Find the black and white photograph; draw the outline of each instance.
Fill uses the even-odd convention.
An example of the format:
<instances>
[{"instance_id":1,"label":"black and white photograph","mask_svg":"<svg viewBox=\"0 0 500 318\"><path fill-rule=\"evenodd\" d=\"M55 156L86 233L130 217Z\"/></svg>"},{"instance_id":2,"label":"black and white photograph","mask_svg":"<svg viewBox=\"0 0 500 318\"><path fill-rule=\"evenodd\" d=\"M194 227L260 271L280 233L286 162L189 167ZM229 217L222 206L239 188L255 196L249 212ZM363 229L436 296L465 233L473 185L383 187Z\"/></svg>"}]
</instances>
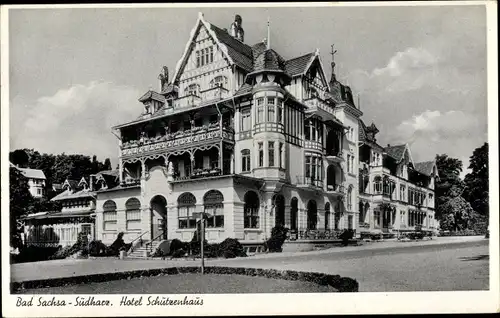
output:
<instances>
[{"instance_id":1,"label":"black and white photograph","mask_svg":"<svg viewBox=\"0 0 500 318\"><path fill-rule=\"evenodd\" d=\"M2 6L2 251L3 301L10 316L179 315L494 312L499 309L498 206L498 189L497 2L487 1L430 3L265 3Z\"/></svg>"}]
</instances>

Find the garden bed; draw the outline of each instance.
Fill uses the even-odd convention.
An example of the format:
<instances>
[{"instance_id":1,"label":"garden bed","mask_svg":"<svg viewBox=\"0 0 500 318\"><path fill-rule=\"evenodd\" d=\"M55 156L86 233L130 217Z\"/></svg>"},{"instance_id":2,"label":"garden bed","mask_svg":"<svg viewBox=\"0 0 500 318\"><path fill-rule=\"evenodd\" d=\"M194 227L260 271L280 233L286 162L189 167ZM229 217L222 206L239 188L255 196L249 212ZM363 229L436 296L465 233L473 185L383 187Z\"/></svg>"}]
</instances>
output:
<instances>
[{"instance_id":1,"label":"garden bed","mask_svg":"<svg viewBox=\"0 0 500 318\"><path fill-rule=\"evenodd\" d=\"M11 283L11 293L18 293L23 290L29 289L50 288L56 287L63 288L73 288L74 285L89 284L132 279L156 276L163 276L185 274L198 274L201 268L192 266L193 267L175 267L159 269L139 270L80 276L67 277L51 279L16 282ZM342 277L338 275L330 275L322 273L314 273L283 270L246 268L230 267L205 267L205 274L233 275L242 276L259 277L282 280L312 283L323 286L329 286L340 292L358 292L359 285L357 281L347 277ZM121 293L130 289L122 289Z\"/></svg>"}]
</instances>

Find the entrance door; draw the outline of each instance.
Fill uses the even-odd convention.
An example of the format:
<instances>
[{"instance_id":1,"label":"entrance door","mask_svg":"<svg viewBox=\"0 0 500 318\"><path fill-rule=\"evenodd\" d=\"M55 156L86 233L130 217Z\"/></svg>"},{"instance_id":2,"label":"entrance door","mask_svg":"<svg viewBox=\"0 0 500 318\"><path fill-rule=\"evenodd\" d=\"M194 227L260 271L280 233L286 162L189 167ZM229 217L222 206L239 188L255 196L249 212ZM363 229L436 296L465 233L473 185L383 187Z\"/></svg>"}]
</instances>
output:
<instances>
[{"instance_id":1,"label":"entrance door","mask_svg":"<svg viewBox=\"0 0 500 318\"><path fill-rule=\"evenodd\" d=\"M164 197L159 195L154 197L151 201L150 205L151 207L151 235L152 239L167 239L167 206L166 208L167 203Z\"/></svg>"}]
</instances>

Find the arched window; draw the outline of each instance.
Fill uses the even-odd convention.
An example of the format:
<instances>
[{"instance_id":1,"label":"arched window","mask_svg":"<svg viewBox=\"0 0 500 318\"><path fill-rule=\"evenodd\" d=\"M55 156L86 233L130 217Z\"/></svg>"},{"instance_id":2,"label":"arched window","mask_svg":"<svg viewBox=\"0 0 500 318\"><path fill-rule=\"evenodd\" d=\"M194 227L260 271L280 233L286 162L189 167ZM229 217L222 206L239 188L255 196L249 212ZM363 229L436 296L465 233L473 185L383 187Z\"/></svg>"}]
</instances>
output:
<instances>
[{"instance_id":1,"label":"arched window","mask_svg":"<svg viewBox=\"0 0 500 318\"><path fill-rule=\"evenodd\" d=\"M308 203L307 208L307 230L316 230L317 228L317 206L316 201L312 200L311 199Z\"/></svg>"},{"instance_id":2,"label":"arched window","mask_svg":"<svg viewBox=\"0 0 500 318\"><path fill-rule=\"evenodd\" d=\"M352 185L350 186L349 187L347 193L347 209L348 211L352 211L353 203L353 189Z\"/></svg>"},{"instance_id":3,"label":"arched window","mask_svg":"<svg viewBox=\"0 0 500 318\"><path fill-rule=\"evenodd\" d=\"M217 190L209 190L204 196L204 211L209 214L207 221L207 227L212 228L219 228L224 227L224 215L223 202L224 198L222 193Z\"/></svg>"},{"instance_id":4,"label":"arched window","mask_svg":"<svg viewBox=\"0 0 500 318\"><path fill-rule=\"evenodd\" d=\"M328 201L325 205L325 230L329 230L330 228L330 204Z\"/></svg>"},{"instance_id":5,"label":"arched window","mask_svg":"<svg viewBox=\"0 0 500 318\"><path fill-rule=\"evenodd\" d=\"M273 200L275 216L275 226L279 225L284 226L285 224L285 199L283 195L279 194L278 194L274 196Z\"/></svg>"},{"instance_id":6,"label":"arched window","mask_svg":"<svg viewBox=\"0 0 500 318\"><path fill-rule=\"evenodd\" d=\"M126 202L125 206L126 210L126 230L141 230L141 206L140 201L136 198L131 198Z\"/></svg>"},{"instance_id":7,"label":"arched window","mask_svg":"<svg viewBox=\"0 0 500 318\"><path fill-rule=\"evenodd\" d=\"M117 217L116 204L113 200L109 200L104 203L103 208L103 230L106 231L116 231L117 229Z\"/></svg>"},{"instance_id":8,"label":"arched window","mask_svg":"<svg viewBox=\"0 0 500 318\"><path fill-rule=\"evenodd\" d=\"M374 190L375 194L380 194L382 191L382 180L380 176L376 176L374 179Z\"/></svg>"},{"instance_id":9,"label":"arched window","mask_svg":"<svg viewBox=\"0 0 500 318\"><path fill-rule=\"evenodd\" d=\"M216 76L215 78L210 81L210 88L221 87L227 88L228 84L228 80L227 77L223 76Z\"/></svg>"},{"instance_id":10,"label":"arched window","mask_svg":"<svg viewBox=\"0 0 500 318\"><path fill-rule=\"evenodd\" d=\"M179 227L180 229L187 228L196 228L196 220L193 214L195 212L196 202L196 198L192 193L186 192L179 196L178 201L178 209Z\"/></svg>"},{"instance_id":11,"label":"arched window","mask_svg":"<svg viewBox=\"0 0 500 318\"><path fill-rule=\"evenodd\" d=\"M200 88L199 84L191 84L185 88L184 95L186 96L190 95L194 95L199 96Z\"/></svg>"},{"instance_id":12,"label":"arched window","mask_svg":"<svg viewBox=\"0 0 500 318\"><path fill-rule=\"evenodd\" d=\"M259 210L260 202L257 194L253 191L248 191L244 197L244 228L259 228Z\"/></svg>"},{"instance_id":13,"label":"arched window","mask_svg":"<svg viewBox=\"0 0 500 318\"><path fill-rule=\"evenodd\" d=\"M251 154L249 149L245 149L241 151L241 158L242 172L249 172L251 169Z\"/></svg>"}]
</instances>

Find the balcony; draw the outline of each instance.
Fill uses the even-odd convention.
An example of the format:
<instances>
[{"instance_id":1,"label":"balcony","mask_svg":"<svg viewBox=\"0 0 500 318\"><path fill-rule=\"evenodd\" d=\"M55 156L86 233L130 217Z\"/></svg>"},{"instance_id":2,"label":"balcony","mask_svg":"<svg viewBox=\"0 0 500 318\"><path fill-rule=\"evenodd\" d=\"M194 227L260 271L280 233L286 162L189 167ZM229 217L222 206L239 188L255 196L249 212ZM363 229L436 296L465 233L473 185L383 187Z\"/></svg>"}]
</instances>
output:
<instances>
[{"instance_id":1,"label":"balcony","mask_svg":"<svg viewBox=\"0 0 500 318\"><path fill-rule=\"evenodd\" d=\"M326 153L326 159L331 162L334 163L339 163L343 161L344 161L343 153L341 150L337 152L334 151Z\"/></svg>"},{"instance_id":2,"label":"balcony","mask_svg":"<svg viewBox=\"0 0 500 318\"><path fill-rule=\"evenodd\" d=\"M194 169L191 173L190 175L179 177L181 176L176 176L176 174L174 174L174 181L182 181L195 179L212 177L219 176L223 175L222 170L219 168L206 168L204 169Z\"/></svg>"},{"instance_id":3,"label":"balcony","mask_svg":"<svg viewBox=\"0 0 500 318\"><path fill-rule=\"evenodd\" d=\"M330 114L333 114L334 108L329 105L325 101L318 97L314 97L304 100L304 102L308 107L308 112L313 112L318 111L320 110Z\"/></svg>"},{"instance_id":4,"label":"balcony","mask_svg":"<svg viewBox=\"0 0 500 318\"><path fill-rule=\"evenodd\" d=\"M211 88L200 92L196 95L192 94L184 96L174 100L173 105L174 110L199 106L200 104L205 103L206 105L211 104L208 102L214 101L221 100L229 97L229 90L221 86L216 86L218 87Z\"/></svg>"},{"instance_id":5,"label":"balcony","mask_svg":"<svg viewBox=\"0 0 500 318\"><path fill-rule=\"evenodd\" d=\"M234 142L234 129L227 127L223 127L222 132L218 123L214 123L200 127L195 127L189 130L172 133L161 136L148 138L144 137L140 140L136 140L124 143L121 148L121 152L122 156L131 156L156 152L164 152L188 146L194 146L207 143L218 142L222 139L225 141Z\"/></svg>"},{"instance_id":6,"label":"balcony","mask_svg":"<svg viewBox=\"0 0 500 318\"><path fill-rule=\"evenodd\" d=\"M305 176L298 176L296 177L297 181L297 186L303 188L307 188L316 190L324 188L323 187L323 181L318 179L314 179L313 177Z\"/></svg>"},{"instance_id":7,"label":"balcony","mask_svg":"<svg viewBox=\"0 0 500 318\"><path fill-rule=\"evenodd\" d=\"M322 146L321 142L317 141L305 140L304 144L304 148L307 149L315 150L321 152L322 152Z\"/></svg>"},{"instance_id":8,"label":"balcony","mask_svg":"<svg viewBox=\"0 0 500 318\"><path fill-rule=\"evenodd\" d=\"M327 184L327 194L336 195L343 195L346 193L345 188L343 185L339 184Z\"/></svg>"}]
</instances>

